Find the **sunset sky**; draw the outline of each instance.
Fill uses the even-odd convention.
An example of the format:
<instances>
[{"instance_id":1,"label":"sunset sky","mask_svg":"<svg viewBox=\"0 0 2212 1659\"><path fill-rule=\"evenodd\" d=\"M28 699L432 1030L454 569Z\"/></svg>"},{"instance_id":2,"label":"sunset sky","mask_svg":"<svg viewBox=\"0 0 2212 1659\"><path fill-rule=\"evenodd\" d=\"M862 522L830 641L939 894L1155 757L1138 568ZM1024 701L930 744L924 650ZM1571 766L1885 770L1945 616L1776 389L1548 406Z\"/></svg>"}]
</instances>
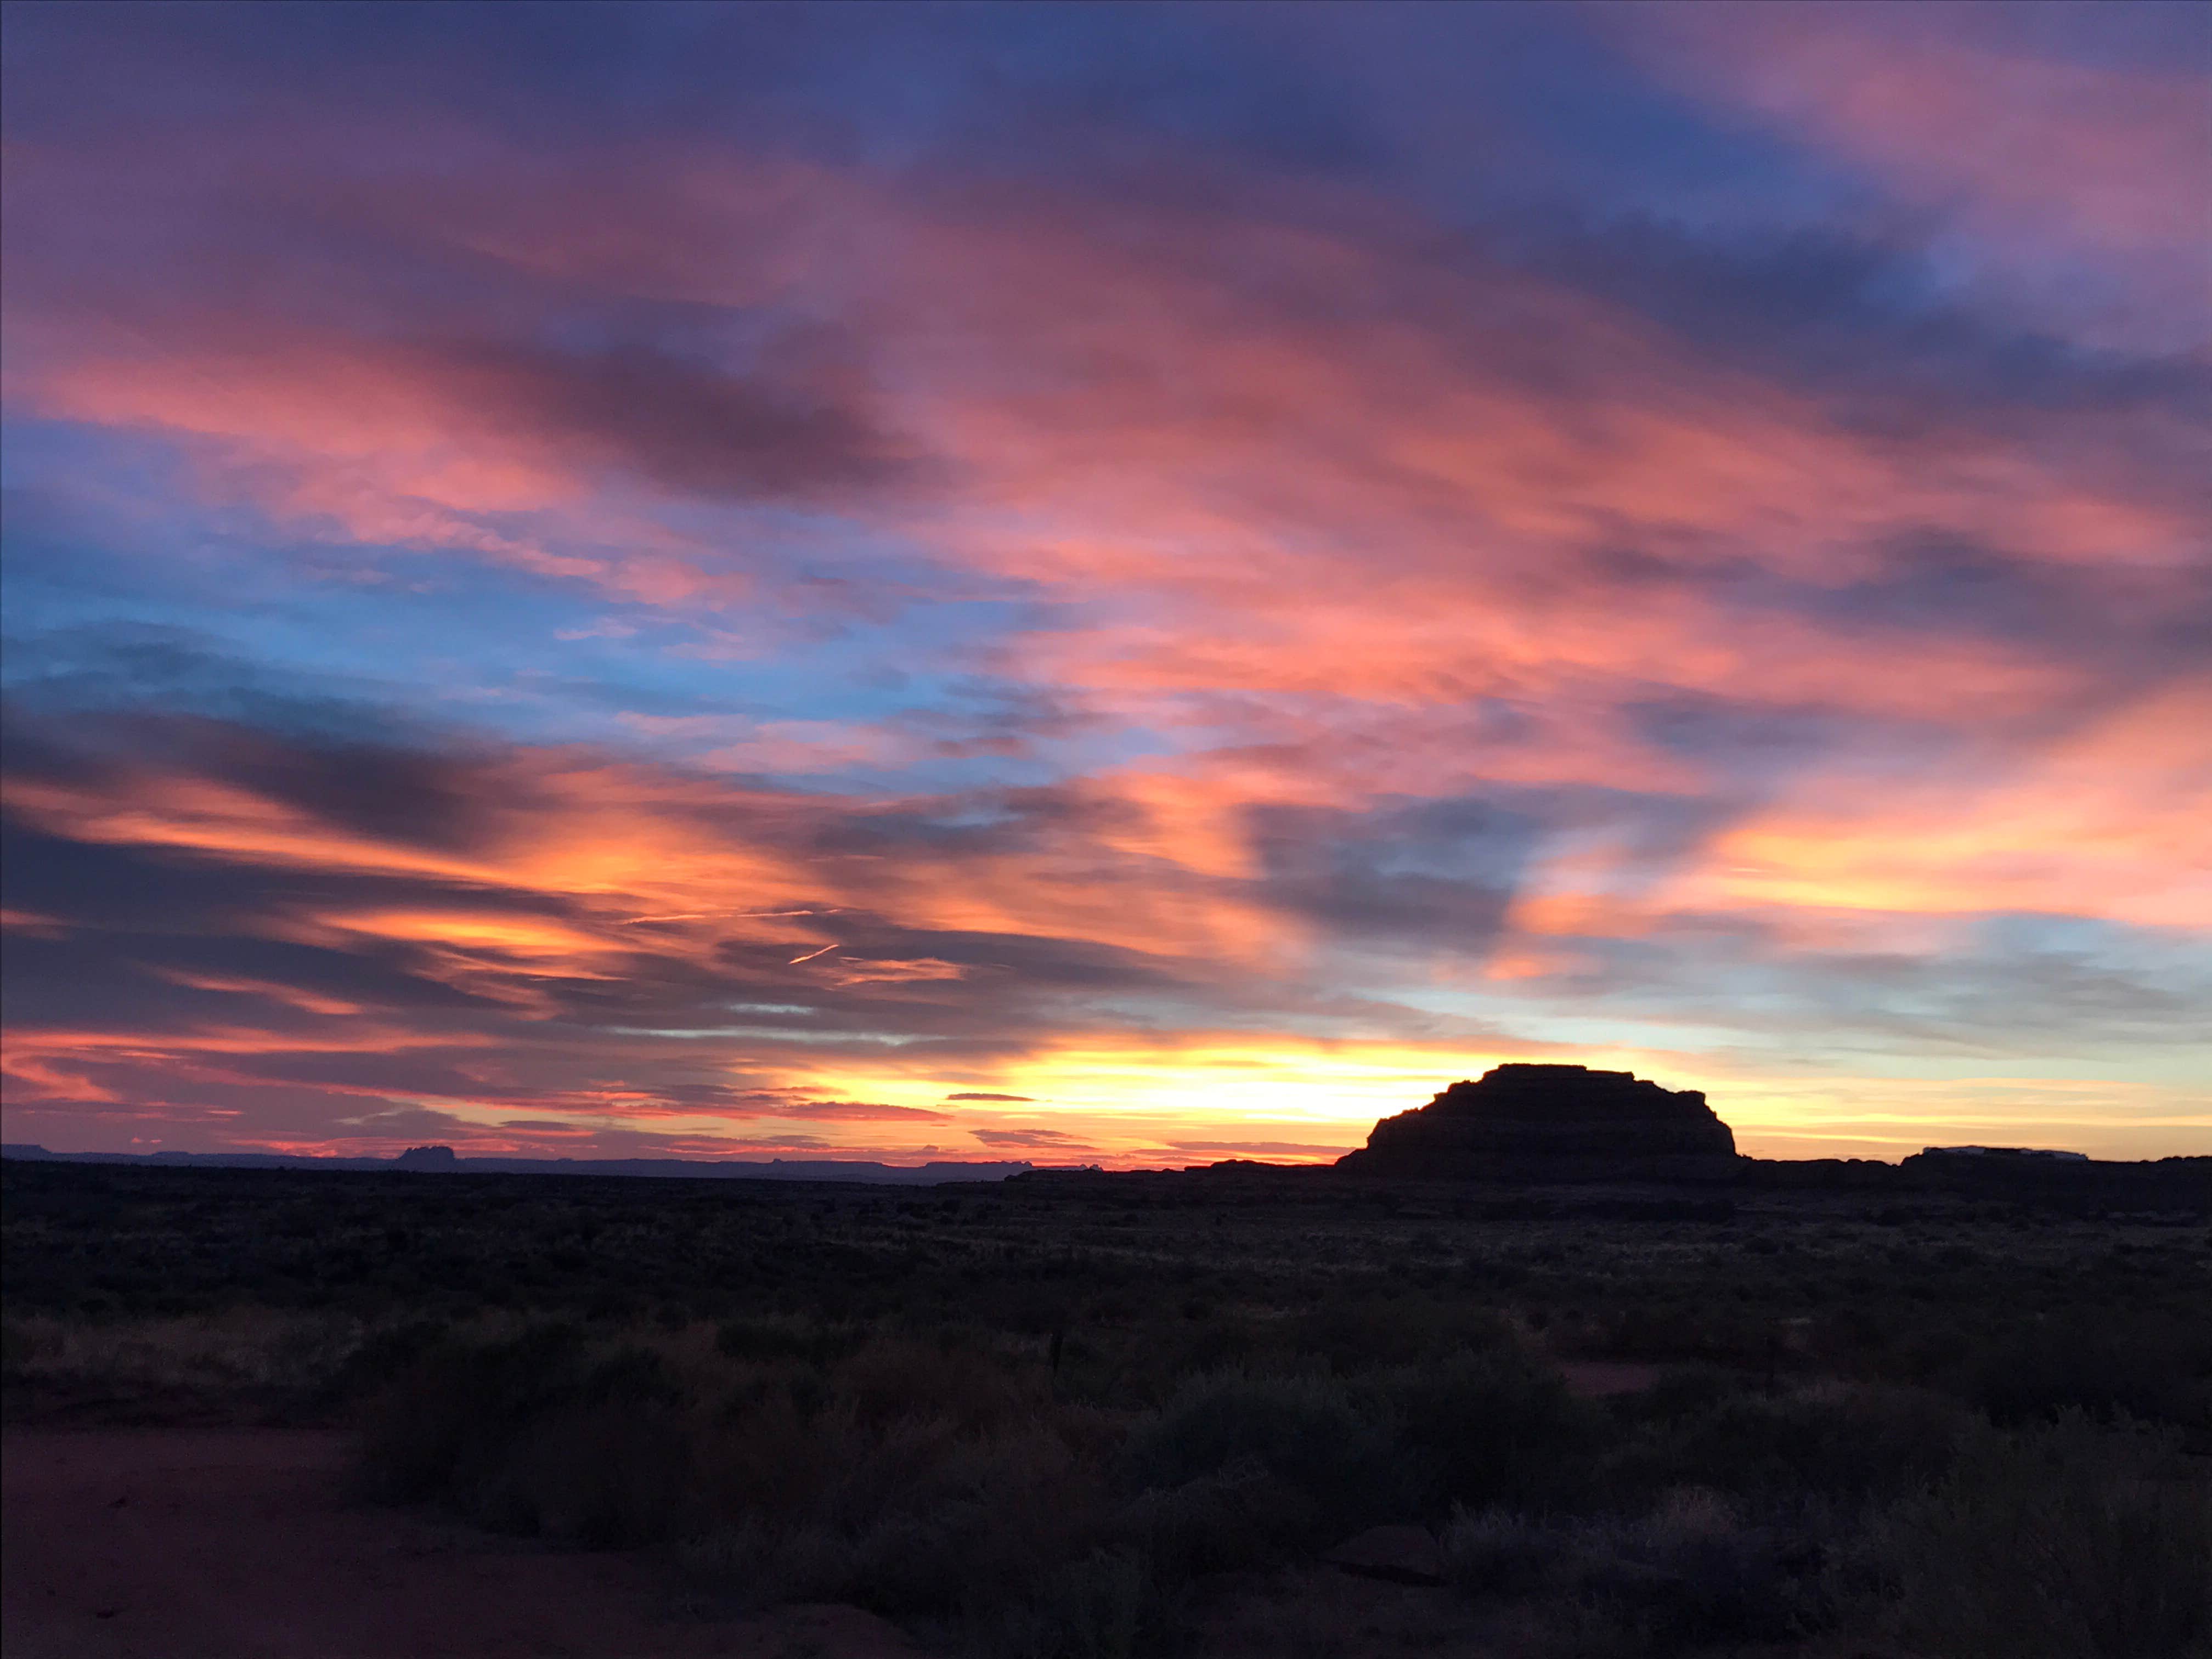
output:
<instances>
[{"instance_id":1,"label":"sunset sky","mask_svg":"<svg viewBox=\"0 0 2212 1659\"><path fill-rule=\"evenodd\" d=\"M2167 4L1903 6L1843 5L9 6L5 12L6 1138L62 1150L390 1152L428 1140L503 1155L974 1158L1148 1164L1334 1156L1387 1114L1507 1059L1583 1060L1706 1091L1748 1152L1893 1157L1935 1142L2033 1144L2128 1158L2212 1152L2212 9Z\"/></svg>"}]
</instances>

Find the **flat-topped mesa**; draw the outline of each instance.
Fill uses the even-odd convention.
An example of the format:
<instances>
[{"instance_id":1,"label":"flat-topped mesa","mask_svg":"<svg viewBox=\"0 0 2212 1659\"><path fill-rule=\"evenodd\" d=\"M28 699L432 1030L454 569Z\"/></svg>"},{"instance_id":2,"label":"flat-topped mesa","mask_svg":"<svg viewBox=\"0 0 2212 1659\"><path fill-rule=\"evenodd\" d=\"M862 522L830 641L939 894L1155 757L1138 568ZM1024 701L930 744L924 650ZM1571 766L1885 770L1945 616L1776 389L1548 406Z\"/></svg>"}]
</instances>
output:
<instances>
[{"instance_id":1,"label":"flat-topped mesa","mask_svg":"<svg viewBox=\"0 0 2212 1659\"><path fill-rule=\"evenodd\" d=\"M1338 1166L1356 1173L1419 1177L1578 1180L1726 1175L1736 1166L1733 1134L1696 1091L1671 1091L1625 1072L1595 1071L1577 1065L1510 1064L1495 1067L1478 1081L1461 1080L1437 1095L1428 1105L1382 1120L1371 1132L1366 1147L1340 1158Z\"/></svg>"}]
</instances>

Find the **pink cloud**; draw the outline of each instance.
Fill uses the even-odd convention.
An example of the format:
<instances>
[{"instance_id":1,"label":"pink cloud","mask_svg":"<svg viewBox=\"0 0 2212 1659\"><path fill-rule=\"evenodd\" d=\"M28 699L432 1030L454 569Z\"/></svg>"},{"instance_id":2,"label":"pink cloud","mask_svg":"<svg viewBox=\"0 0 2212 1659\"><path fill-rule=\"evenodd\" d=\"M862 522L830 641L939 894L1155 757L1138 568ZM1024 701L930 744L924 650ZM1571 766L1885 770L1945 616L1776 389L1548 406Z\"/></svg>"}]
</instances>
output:
<instances>
[{"instance_id":1,"label":"pink cloud","mask_svg":"<svg viewBox=\"0 0 2212 1659\"><path fill-rule=\"evenodd\" d=\"M2002 246L2005 280L2049 315L2067 315L2100 337L2184 346L2201 344L2205 286L2212 270L2212 150L2203 141L2212 86L2202 70L2169 58L2102 63L2069 54L2066 43L2033 24L2087 21L2058 9L1885 4L1781 7L1727 0L1717 3L1620 9L1612 19L1647 63L1682 86L1863 169L1903 204L1944 214ZM2095 268L2114 295L2067 295L2069 264Z\"/></svg>"},{"instance_id":2,"label":"pink cloud","mask_svg":"<svg viewBox=\"0 0 2212 1659\"><path fill-rule=\"evenodd\" d=\"M1929 929L1966 913L2040 911L2155 929L2203 922L2203 696L2084 625L2064 641L1912 579L1964 549L2038 603L2186 617L2203 569L2203 509L2191 422L2155 398L2094 413L1947 394L1879 422L1823 384L1747 368L1613 302L1511 268L1344 183L1247 179L1221 163L1222 198L1071 195L1030 181L963 185L921 166L896 182L716 145L664 143L601 158L534 154L458 129L416 138L371 122L380 170L329 190L329 134L214 137L192 173L128 145L17 152L8 396L15 410L173 446L209 502L247 507L315 559L375 547L528 573L700 625L694 652L750 658L796 566L776 512L833 522L809 554L881 542L957 594L1022 606L1019 624L927 667L991 675L1071 707L1082 734L1018 830L975 835L933 783L859 795L741 781L925 767L945 751L915 724L628 713L629 729L690 759L656 764L579 744L495 744L466 759L457 822L422 835L318 808L259 775L180 751L10 781L9 808L36 831L182 868L270 877L225 925L238 937L375 964L416 1003L289 987L264 973L156 963L149 979L241 1005L236 1023L75 1023L10 1036L10 1074L38 1100L195 1111L288 1089L422 1103L504 1145L633 1120L687 1146L737 1145L714 1125L777 1116L853 1125L944 1121L926 1106L988 1045L1048 1047L953 1019L1025 989L1020 951L1056 949L1080 969L1352 1024L1382 1014L1299 977L1346 945L1325 904L1285 895L1269 820L1321 823L1465 799L1543 820L1501 887L1495 938L1400 943L1437 982L1526 992L1602 970L1603 949L1725 922L1811 951L1884 912ZM2196 84L2166 70L2096 69L1866 18L1869 8L1644 9L1627 31L1698 96L1796 137L1992 245L2141 270L2138 300L2193 266L2204 185ZM216 228L247 198L327 213L446 283L284 263L249 270ZM607 316L691 306L776 319L758 351L636 341L548 347L580 294ZM985 1144L1135 1156L1135 1146L1325 1148L1320 1138L1168 1139L1169 1130L1234 1127L1186 1104L1169 1125L975 1128ZM1654 738L1652 713L1679 703L1776 719L1784 751L1738 776L1733 751ZM1899 625L1853 608L1896 592L1956 613ZM130 244L82 293L69 279L84 237ZM1661 853L1622 826L1628 796L1675 829ZM1101 993L1102 1015L1053 1011L1053 1036L1136 1019ZM1907 738L1941 757L1900 781L1888 757ZM1281 1023L1257 1015L1238 1042L1282 1046ZM35 939L76 925L36 910L19 924Z\"/></svg>"}]
</instances>

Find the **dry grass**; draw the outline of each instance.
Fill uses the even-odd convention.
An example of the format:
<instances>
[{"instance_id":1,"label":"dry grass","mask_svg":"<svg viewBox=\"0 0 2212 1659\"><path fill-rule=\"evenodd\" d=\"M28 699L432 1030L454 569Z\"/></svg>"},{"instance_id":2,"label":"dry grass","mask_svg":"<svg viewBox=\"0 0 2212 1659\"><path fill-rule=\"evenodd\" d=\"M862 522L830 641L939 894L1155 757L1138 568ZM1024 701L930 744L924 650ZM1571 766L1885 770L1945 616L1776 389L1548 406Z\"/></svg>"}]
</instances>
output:
<instances>
[{"instance_id":1,"label":"dry grass","mask_svg":"<svg viewBox=\"0 0 2212 1659\"><path fill-rule=\"evenodd\" d=\"M324 1390L361 1352L369 1334L362 1322L354 1318L241 1309L222 1313L93 1322L36 1316L7 1321L0 1365L11 1420L30 1418L146 1421L254 1421Z\"/></svg>"}]
</instances>

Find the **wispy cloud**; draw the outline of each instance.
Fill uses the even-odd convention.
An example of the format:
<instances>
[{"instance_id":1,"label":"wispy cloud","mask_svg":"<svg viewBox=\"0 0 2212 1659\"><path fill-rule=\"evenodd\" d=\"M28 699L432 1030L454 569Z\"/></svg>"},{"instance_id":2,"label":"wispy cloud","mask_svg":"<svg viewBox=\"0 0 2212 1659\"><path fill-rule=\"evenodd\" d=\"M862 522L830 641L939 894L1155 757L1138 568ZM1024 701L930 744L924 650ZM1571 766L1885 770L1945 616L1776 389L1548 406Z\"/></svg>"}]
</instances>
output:
<instances>
[{"instance_id":1,"label":"wispy cloud","mask_svg":"<svg viewBox=\"0 0 2212 1659\"><path fill-rule=\"evenodd\" d=\"M473 1146L823 1147L871 1157L950 1140L1125 1162L1213 1152L1317 1158L1455 1074L1510 1054L1596 1054L1704 1084L1759 1135L1905 1147L1948 1113L1982 1122L1992 1054L2074 1142L2212 1138L2191 1002L2212 981L2208 556L2202 42L2151 7L1234 9L1152 19L1042 8L842 15L575 11L542 40L507 11L15 10L8 15L9 1133L326 1147L438 1135Z\"/></svg>"}]
</instances>

